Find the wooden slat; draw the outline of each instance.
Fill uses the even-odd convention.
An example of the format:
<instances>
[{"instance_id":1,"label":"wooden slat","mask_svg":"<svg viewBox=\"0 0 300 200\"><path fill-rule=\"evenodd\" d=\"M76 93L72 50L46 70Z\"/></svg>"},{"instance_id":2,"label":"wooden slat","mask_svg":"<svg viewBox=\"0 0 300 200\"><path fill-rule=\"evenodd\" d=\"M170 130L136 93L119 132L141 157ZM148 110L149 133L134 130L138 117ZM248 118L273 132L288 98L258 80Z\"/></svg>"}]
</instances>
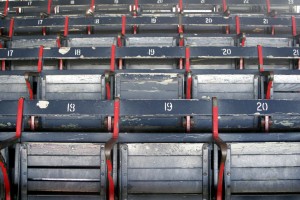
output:
<instances>
[{"instance_id":1,"label":"wooden slat","mask_svg":"<svg viewBox=\"0 0 300 200\"><path fill-rule=\"evenodd\" d=\"M300 83L287 83L289 84L283 83L276 83L278 84L274 84L273 88L274 92L300 92Z\"/></svg>"},{"instance_id":2,"label":"wooden slat","mask_svg":"<svg viewBox=\"0 0 300 200\"><path fill-rule=\"evenodd\" d=\"M29 93L27 92L19 93L16 92L12 93L0 93L0 99L3 100L17 100L21 97L26 97L24 98L29 99Z\"/></svg>"},{"instance_id":3,"label":"wooden slat","mask_svg":"<svg viewBox=\"0 0 300 200\"><path fill-rule=\"evenodd\" d=\"M26 86L26 85L25 81L24 83L18 84L10 84L4 83L0 84L0 92L3 93L24 93L28 92L28 90Z\"/></svg>"},{"instance_id":4,"label":"wooden slat","mask_svg":"<svg viewBox=\"0 0 300 200\"><path fill-rule=\"evenodd\" d=\"M286 181L235 181L231 182L231 191L234 193L288 193L299 192L300 190L300 180L288 180Z\"/></svg>"},{"instance_id":5,"label":"wooden slat","mask_svg":"<svg viewBox=\"0 0 300 200\"><path fill-rule=\"evenodd\" d=\"M153 91L146 90L140 91L142 90L134 90L136 91L130 90L122 90L121 93L121 98L124 99L145 99L151 100L164 99L178 99L178 91L167 91L151 90Z\"/></svg>"},{"instance_id":6,"label":"wooden slat","mask_svg":"<svg viewBox=\"0 0 300 200\"><path fill-rule=\"evenodd\" d=\"M231 166L234 167L287 167L300 166L300 155L232 155L231 158Z\"/></svg>"},{"instance_id":7,"label":"wooden slat","mask_svg":"<svg viewBox=\"0 0 300 200\"><path fill-rule=\"evenodd\" d=\"M285 155L292 154L300 154L300 143L274 143L270 142L272 143L244 143L230 144L231 146L231 154L234 155L244 155L251 154L256 155L254 154L260 155L264 154L273 155L281 154Z\"/></svg>"},{"instance_id":8,"label":"wooden slat","mask_svg":"<svg viewBox=\"0 0 300 200\"><path fill-rule=\"evenodd\" d=\"M289 194L285 195L275 194L277 195L235 195L231 196L231 200L298 200L300 199L300 195L293 194L287 195Z\"/></svg>"},{"instance_id":9,"label":"wooden slat","mask_svg":"<svg viewBox=\"0 0 300 200\"><path fill-rule=\"evenodd\" d=\"M200 93L212 93L216 92L223 93L251 93L253 96L254 90L254 84L238 84L240 83L232 84L228 84L220 83L218 84L199 84L197 85L199 94Z\"/></svg>"},{"instance_id":10,"label":"wooden slat","mask_svg":"<svg viewBox=\"0 0 300 200\"><path fill-rule=\"evenodd\" d=\"M47 155L57 155L74 156L76 155L81 156L85 156L92 155L99 156L100 154L100 150L101 144L83 144L77 143L79 144L71 143L29 143L27 144L28 150L28 155L42 155L46 156Z\"/></svg>"},{"instance_id":11,"label":"wooden slat","mask_svg":"<svg viewBox=\"0 0 300 200\"><path fill-rule=\"evenodd\" d=\"M100 182L66 182L48 181L28 181L28 191L40 191L47 192L45 191L52 192L80 192L87 193L96 192L100 193Z\"/></svg>"},{"instance_id":12,"label":"wooden slat","mask_svg":"<svg viewBox=\"0 0 300 200\"><path fill-rule=\"evenodd\" d=\"M178 74L176 73L125 73L127 74L122 73L118 73L117 75L116 73L116 78L121 80L122 82L128 80L126 81L139 80L149 81L153 80L162 81L168 80L167 81L171 79L176 79L178 78Z\"/></svg>"},{"instance_id":13,"label":"wooden slat","mask_svg":"<svg viewBox=\"0 0 300 200\"><path fill-rule=\"evenodd\" d=\"M171 169L128 169L128 180L131 181L198 181L202 180L202 170L201 168L187 169L175 169L169 168Z\"/></svg>"},{"instance_id":14,"label":"wooden slat","mask_svg":"<svg viewBox=\"0 0 300 200\"><path fill-rule=\"evenodd\" d=\"M168 79L170 80L161 81L157 81L155 80L151 81L147 80L147 81L142 80L138 81L130 81L132 82L126 81L122 81L120 85L121 90L158 90L160 91L165 90L169 90L178 91L178 80L174 79L176 80Z\"/></svg>"},{"instance_id":15,"label":"wooden slat","mask_svg":"<svg viewBox=\"0 0 300 200\"><path fill-rule=\"evenodd\" d=\"M274 78L274 84L281 84L279 83L288 84L296 84L294 83L300 84L300 75L276 75L275 73Z\"/></svg>"},{"instance_id":16,"label":"wooden slat","mask_svg":"<svg viewBox=\"0 0 300 200\"><path fill-rule=\"evenodd\" d=\"M96 46L109 47L113 44L115 43L116 38L112 37L105 37L101 38L97 37L89 37L87 38L70 38L68 42L68 46L71 47L91 47Z\"/></svg>"},{"instance_id":17,"label":"wooden slat","mask_svg":"<svg viewBox=\"0 0 300 200\"><path fill-rule=\"evenodd\" d=\"M0 82L1 86L3 84L25 84L25 80L24 76L18 75L0 75Z\"/></svg>"},{"instance_id":18,"label":"wooden slat","mask_svg":"<svg viewBox=\"0 0 300 200\"><path fill-rule=\"evenodd\" d=\"M299 179L300 181L300 167L284 167L286 168L280 167L282 168L231 168L231 180L235 181L236 180L242 180L247 181L247 180L251 181L258 180L290 180Z\"/></svg>"},{"instance_id":19,"label":"wooden slat","mask_svg":"<svg viewBox=\"0 0 300 200\"><path fill-rule=\"evenodd\" d=\"M96 169L70 169L48 168L29 168L28 171L28 179L31 180L47 180L45 179L52 180L65 180L69 179L81 181L93 180L95 181L100 180L100 168Z\"/></svg>"},{"instance_id":20,"label":"wooden slat","mask_svg":"<svg viewBox=\"0 0 300 200\"><path fill-rule=\"evenodd\" d=\"M102 88L101 83L95 84L67 84L60 83L56 84L47 84L46 87L46 93L50 92L51 93L82 93L80 92L89 93L101 93Z\"/></svg>"},{"instance_id":21,"label":"wooden slat","mask_svg":"<svg viewBox=\"0 0 300 200\"><path fill-rule=\"evenodd\" d=\"M202 200L202 195L200 194L190 194L192 195L184 194L159 194L157 195L128 195L128 200L157 200L161 199L166 200L183 200L181 199L188 200Z\"/></svg>"},{"instance_id":22,"label":"wooden slat","mask_svg":"<svg viewBox=\"0 0 300 200\"><path fill-rule=\"evenodd\" d=\"M100 156L28 156L28 165L36 167L40 166L51 167L78 167L95 167L100 166Z\"/></svg>"},{"instance_id":23,"label":"wooden slat","mask_svg":"<svg viewBox=\"0 0 300 200\"><path fill-rule=\"evenodd\" d=\"M273 95L273 99L280 100L281 98L281 100L285 99L290 100L299 100L300 98L300 93L283 93L275 92Z\"/></svg>"},{"instance_id":24,"label":"wooden slat","mask_svg":"<svg viewBox=\"0 0 300 200\"><path fill-rule=\"evenodd\" d=\"M259 45L271 47L288 47L292 46L292 40L289 38L281 38L277 37L272 38L262 37L247 37L245 44L245 46L255 46Z\"/></svg>"},{"instance_id":25,"label":"wooden slat","mask_svg":"<svg viewBox=\"0 0 300 200\"><path fill-rule=\"evenodd\" d=\"M234 46L235 41L234 40L233 38L227 37L228 38L222 37L210 37L209 41L207 38L208 37L188 37L188 35L185 39L185 45L190 46Z\"/></svg>"},{"instance_id":26,"label":"wooden slat","mask_svg":"<svg viewBox=\"0 0 300 200\"><path fill-rule=\"evenodd\" d=\"M90 93L78 92L76 93L46 93L46 99L49 100L60 100L58 99L65 100L75 100L73 99L82 100L102 100L102 95L104 95L100 92Z\"/></svg>"},{"instance_id":27,"label":"wooden slat","mask_svg":"<svg viewBox=\"0 0 300 200\"><path fill-rule=\"evenodd\" d=\"M248 99L254 99L255 95L253 91L253 93L237 93L229 92L231 93L220 92L204 93L200 92L196 95L198 95L197 99L203 99L201 98L207 99L207 97L217 97L219 99L241 99L239 100Z\"/></svg>"},{"instance_id":28,"label":"wooden slat","mask_svg":"<svg viewBox=\"0 0 300 200\"><path fill-rule=\"evenodd\" d=\"M126 38L126 46L132 46L139 47L144 46L148 47L155 46L174 46L176 45L175 41L176 41L174 37L156 37L154 41L152 37L130 37Z\"/></svg>"},{"instance_id":29,"label":"wooden slat","mask_svg":"<svg viewBox=\"0 0 300 200\"><path fill-rule=\"evenodd\" d=\"M149 155L147 156L156 155L167 155L165 156L172 155L180 155L184 156L193 155L202 155L202 150L203 144L188 144L174 143L170 144L158 143L149 143L145 144L127 144L128 150L128 155L132 156L133 155Z\"/></svg>"},{"instance_id":30,"label":"wooden slat","mask_svg":"<svg viewBox=\"0 0 300 200\"><path fill-rule=\"evenodd\" d=\"M100 199L100 196L98 195L28 195L28 200L57 200L61 199L66 200L98 200Z\"/></svg>"},{"instance_id":31,"label":"wooden slat","mask_svg":"<svg viewBox=\"0 0 300 200\"><path fill-rule=\"evenodd\" d=\"M192 193L196 194L198 193L202 193L202 182L200 181L179 181L181 182L175 181L161 181L149 182L147 181L143 182L139 181L135 182L136 181L132 181L128 182L128 193L159 193L163 194L168 193L180 194L185 193Z\"/></svg>"},{"instance_id":32,"label":"wooden slat","mask_svg":"<svg viewBox=\"0 0 300 200\"><path fill-rule=\"evenodd\" d=\"M25 48L36 47L40 47L42 44L45 47L55 47L57 46L56 39L15 39L17 40L12 40L11 45L12 43L12 48Z\"/></svg>"},{"instance_id":33,"label":"wooden slat","mask_svg":"<svg viewBox=\"0 0 300 200\"><path fill-rule=\"evenodd\" d=\"M202 156L145 156L130 156L128 159L128 168L191 168L202 167Z\"/></svg>"},{"instance_id":34,"label":"wooden slat","mask_svg":"<svg viewBox=\"0 0 300 200\"><path fill-rule=\"evenodd\" d=\"M72 84L76 83L85 84L83 83L89 84L93 83L97 84L101 84L101 81L102 75L46 75L46 80L47 84L51 83L56 84L60 84L64 83L65 84L69 83Z\"/></svg>"},{"instance_id":35,"label":"wooden slat","mask_svg":"<svg viewBox=\"0 0 300 200\"><path fill-rule=\"evenodd\" d=\"M198 85L199 84L222 84L220 83L227 84L253 84L254 82L254 75L235 75L225 74L227 75L222 74L218 75L211 74L208 74L204 75L196 75Z\"/></svg>"}]
</instances>

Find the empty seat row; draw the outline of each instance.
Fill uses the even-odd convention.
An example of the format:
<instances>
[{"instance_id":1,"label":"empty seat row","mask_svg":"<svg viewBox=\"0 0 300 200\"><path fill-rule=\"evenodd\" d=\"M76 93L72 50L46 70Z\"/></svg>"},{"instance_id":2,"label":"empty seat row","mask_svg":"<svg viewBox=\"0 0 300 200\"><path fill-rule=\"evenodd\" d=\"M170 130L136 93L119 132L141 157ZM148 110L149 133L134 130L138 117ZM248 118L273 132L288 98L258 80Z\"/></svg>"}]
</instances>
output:
<instances>
[{"instance_id":1,"label":"empty seat row","mask_svg":"<svg viewBox=\"0 0 300 200\"><path fill-rule=\"evenodd\" d=\"M54 1L48 4L48 1L40 2L30 1L26 1L22 4L16 4L18 3L11 0L6 11L4 11L5 7L5 2L1 2L2 11L9 16L39 16L41 12L51 15L72 15L76 14L81 16L96 14L94 15L103 14L133 14L135 9L139 14L158 13L163 13L180 12L180 3L176 0L172 2L171 1L165 2L163 0L146 2L139 2L136 6L136 2L132 1L123 2L125 1L115 0L111 2L99 2L95 1L93 6L90 1L84 2L73 1L65 2ZM225 9L230 9L231 13L268 13L268 8L266 2L260 2L254 3L250 1L245 2L241 1L228 2L228 5L222 5L222 1L218 2L219 3L202 1L198 2L182 2L182 12L187 13L223 13ZM270 9L275 10L280 13L297 13L298 11L296 1L292 1L285 3L271 2Z\"/></svg>"},{"instance_id":2,"label":"empty seat row","mask_svg":"<svg viewBox=\"0 0 300 200\"><path fill-rule=\"evenodd\" d=\"M14 48L38 48L41 44L46 48L56 47L60 45L67 47L95 47L99 46L104 47L111 47L113 44L116 45L117 41L116 37L112 36L103 36L100 38L95 35L88 35L84 36L73 36L62 42L62 44L58 44L58 39L53 36L41 36L37 38L29 37L25 38L15 36L11 42L7 44L7 47ZM85 59L81 59L79 60L67 60L63 61L55 60L44 60L43 65L43 70L74 69L110 69L110 59L89 60ZM158 37L154 40L151 40L151 37L146 35L137 35L133 36L127 35L123 41L123 46L132 47L172 46L179 46L178 36L164 36ZM120 67L128 69L179 69L178 59L137 59L125 59ZM184 37L184 45L192 47L195 46L210 46L217 47L236 46L237 42L235 36L230 37L226 37L219 35L206 37L206 36L188 35ZM191 59L191 69L240 69L240 63L235 59L204 59ZM294 38L280 37L279 36L270 38L261 36L250 36L246 38L245 45L247 47L253 47L260 45L267 47L294 47ZM294 69L295 65L295 61L290 59L279 59L265 58L265 70ZM34 59L30 61L18 60L6 62L7 69L14 70L26 70L37 71L37 63ZM258 63L257 59L243 59L242 69L258 69Z\"/></svg>"},{"instance_id":3,"label":"empty seat row","mask_svg":"<svg viewBox=\"0 0 300 200\"><path fill-rule=\"evenodd\" d=\"M125 73L121 72L116 73L110 83L109 91L107 91L107 83L104 74L86 73L81 73L78 71L51 71L42 73L40 78L37 76L37 90L34 94L36 99L45 100L107 100L107 93L112 93L116 97L121 99L134 100L185 99L185 79L184 75L176 73L150 72L129 72ZM210 99L213 97L220 99L237 99L244 100L265 99L265 77L250 73L243 72L237 73L231 73L207 72L200 74L193 74L191 91L193 99ZM166 118L136 117L125 116L121 120L121 129L125 131L129 130L142 131L148 130L151 131L183 131L183 119L175 117ZM106 120L98 117L90 116L91 117L79 118L62 117L64 118L48 117L39 119L42 125L38 128L50 129L83 130L87 129L94 130L102 130L107 127ZM271 99L280 99L299 100L300 75L286 73L284 74L275 74L271 91ZM19 72L14 75L1 75L0 100L16 100L21 97L29 98L28 87L23 76ZM245 129L258 129L260 126L258 118L253 116L246 116L235 118L232 116L223 116L220 120L220 128L224 130ZM299 122L297 122L297 117L293 119L282 119L277 115L273 120L273 127L277 129L284 129L299 128ZM211 127L211 118L202 116L194 116L192 130L210 131ZM15 119L8 119L2 116L3 120L3 128L13 128Z\"/></svg>"},{"instance_id":4,"label":"empty seat row","mask_svg":"<svg viewBox=\"0 0 300 200\"><path fill-rule=\"evenodd\" d=\"M217 172L213 166L219 164L213 158L212 144L200 143L124 143L115 148L114 171L115 194L122 200L129 199L133 200L140 199L212 199L215 190L213 180ZM16 147L15 179L14 183L19 190L20 199L37 200L64 198L69 199L104 199L107 195L107 185L106 181L107 175L103 144L49 143L24 143ZM225 199L278 199L278 200L299 198L300 192L299 176L300 168L299 143L230 143L225 168L224 182L225 186Z\"/></svg>"}]
</instances>

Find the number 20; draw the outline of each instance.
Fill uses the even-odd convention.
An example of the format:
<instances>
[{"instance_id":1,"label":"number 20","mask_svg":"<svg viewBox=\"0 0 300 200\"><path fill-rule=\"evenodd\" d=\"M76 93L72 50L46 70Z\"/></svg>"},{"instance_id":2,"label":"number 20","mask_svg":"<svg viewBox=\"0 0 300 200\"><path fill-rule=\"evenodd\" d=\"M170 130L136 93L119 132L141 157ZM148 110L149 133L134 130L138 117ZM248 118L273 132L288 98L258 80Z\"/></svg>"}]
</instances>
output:
<instances>
[{"instance_id":1,"label":"number 20","mask_svg":"<svg viewBox=\"0 0 300 200\"><path fill-rule=\"evenodd\" d=\"M232 53L231 49L222 49L223 55L226 56L233 54Z\"/></svg>"},{"instance_id":2,"label":"number 20","mask_svg":"<svg viewBox=\"0 0 300 200\"><path fill-rule=\"evenodd\" d=\"M268 107L269 108L267 103L265 103L257 102L257 111L261 112L262 111L268 111Z\"/></svg>"}]
</instances>

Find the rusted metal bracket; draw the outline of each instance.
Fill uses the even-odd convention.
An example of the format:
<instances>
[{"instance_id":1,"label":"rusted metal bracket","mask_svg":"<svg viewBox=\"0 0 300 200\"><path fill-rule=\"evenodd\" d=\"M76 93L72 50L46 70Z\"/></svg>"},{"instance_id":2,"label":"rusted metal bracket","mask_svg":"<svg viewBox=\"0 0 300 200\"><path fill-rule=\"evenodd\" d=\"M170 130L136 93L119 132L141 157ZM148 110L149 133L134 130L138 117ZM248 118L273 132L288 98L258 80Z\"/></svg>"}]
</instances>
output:
<instances>
[{"instance_id":1,"label":"rusted metal bracket","mask_svg":"<svg viewBox=\"0 0 300 200\"><path fill-rule=\"evenodd\" d=\"M119 124L120 106L120 102L119 98L116 98L114 104L114 122L113 135L111 139L105 144L105 153L107 168L107 177L109 186L108 188L109 190L108 195L109 193L108 198L110 200L114 200L114 188L115 186L112 174L113 173L112 160L111 152L118 139L119 131Z\"/></svg>"},{"instance_id":2,"label":"rusted metal bracket","mask_svg":"<svg viewBox=\"0 0 300 200\"><path fill-rule=\"evenodd\" d=\"M5 71L6 69L5 60L1 60L1 71ZM1 42L0 43L0 48L3 48L3 46ZM1 39L1 38L0 37L0 39Z\"/></svg>"},{"instance_id":3,"label":"rusted metal bracket","mask_svg":"<svg viewBox=\"0 0 300 200\"><path fill-rule=\"evenodd\" d=\"M24 98L20 98L18 102L17 114L16 123L16 133L14 137L8 139L1 142L0 143L0 150L10 146L16 143L21 136L22 135L23 121L23 116L24 102Z\"/></svg>"},{"instance_id":4,"label":"rusted metal bracket","mask_svg":"<svg viewBox=\"0 0 300 200\"><path fill-rule=\"evenodd\" d=\"M266 99L269 100L271 99L272 90L273 86L274 76L273 72L268 72L267 79L268 83L267 81ZM263 121L262 119L262 124L264 128L264 130L267 134L269 132L271 124L272 124L271 118L270 116L265 116Z\"/></svg>"},{"instance_id":5,"label":"rusted metal bracket","mask_svg":"<svg viewBox=\"0 0 300 200\"><path fill-rule=\"evenodd\" d=\"M186 99L191 99L192 97L192 76L190 71L186 73L186 81L187 79L186 86ZM186 125L186 132L189 133L191 132L191 116L186 116L186 120L185 123L186 121L185 127Z\"/></svg>"},{"instance_id":6,"label":"rusted metal bracket","mask_svg":"<svg viewBox=\"0 0 300 200\"><path fill-rule=\"evenodd\" d=\"M267 88L266 95L266 99L269 99L267 100L271 99L271 95L272 91L271 93L272 90L274 78L274 73L272 72L268 72L267 81L268 79Z\"/></svg>"},{"instance_id":7,"label":"rusted metal bracket","mask_svg":"<svg viewBox=\"0 0 300 200\"><path fill-rule=\"evenodd\" d=\"M139 8L139 4L138 0L134 0L134 5L132 5L128 8L130 8L130 12L132 12L132 16L135 17L137 16L139 11L140 11ZM138 25L134 24L136 25L133 25L133 34L137 34Z\"/></svg>"},{"instance_id":8,"label":"rusted metal bracket","mask_svg":"<svg viewBox=\"0 0 300 200\"><path fill-rule=\"evenodd\" d=\"M7 165L6 167L5 161L1 153L0 154L0 166L2 173L4 181L5 195L5 200L11 200L11 199L10 182L7 170Z\"/></svg>"},{"instance_id":9,"label":"rusted metal bracket","mask_svg":"<svg viewBox=\"0 0 300 200\"><path fill-rule=\"evenodd\" d=\"M34 99L33 87L32 86L29 79L31 77L38 77L39 75L39 73L35 72L26 72L24 75L25 80L26 84L29 94L29 99L32 100ZM28 122L29 126L30 126L30 130L34 131L35 129L38 125L38 121L36 117L35 116L31 116Z\"/></svg>"},{"instance_id":10,"label":"rusted metal bracket","mask_svg":"<svg viewBox=\"0 0 300 200\"><path fill-rule=\"evenodd\" d=\"M0 150L4 149L13 145L16 144L19 138L18 139L15 135L15 137L10 138L6 140L0 142Z\"/></svg>"},{"instance_id":11,"label":"rusted metal bracket","mask_svg":"<svg viewBox=\"0 0 300 200\"><path fill-rule=\"evenodd\" d=\"M6 140L1 142L0 145L0 150L13 145L18 141L21 136L22 132L23 111L24 105L24 99L22 98L20 98L18 104L17 115L16 128L16 132L15 136ZM10 182L5 161L3 157L0 152L0 166L2 173L4 181L5 193L5 200L11 200Z\"/></svg>"},{"instance_id":12,"label":"rusted metal bracket","mask_svg":"<svg viewBox=\"0 0 300 200\"><path fill-rule=\"evenodd\" d=\"M297 33L297 24L295 16L293 16L291 17L292 25L292 35L294 38L294 45L296 46L300 44L300 35L298 34ZM297 62L295 63L296 69L300 70L300 59L297 59Z\"/></svg>"},{"instance_id":13,"label":"rusted metal bracket","mask_svg":"<svg viewBox=\"0 0 300 200\"><path fill-rule=\"evenodd\" d=\"M107 177L109 186L108 189L108 199L110 200L114 200L114 187L115 187L113 178L112 174L113 172L111 152L113 148L117 141L117 138L111 138L105 145L105 153L107 169Z\"/></svg>"},{"instance_id":14,"label":"rusted metal bracket","mask_svg":"<svg viewBox=\"0 0 300 200\"><path fill-rule=\"evenodd\" d=\"M9 41L11 38L7 36L3 35L0 35L0 40L5 41Z\"/></svg>"},{"instance_id":15,"label":"rusted metal bracket","mask_svg":"<svg viewBox=\"0 0 300 200\"><path fill-rule=\"evenodd\" d=\"M107 100L111 100L111 82L110 78L113 73L114 72L106 72L105 75L105 82L106 98ZM105 126L106 126L108 131L111 132L112 130L113 125L112 118L113 117L109 116L105 119Z\"/></svg>"},{"instance_id":16,"label":"rusted metal bracket","mask_svg":"<svg viewBox=\"0 0 300 200\"><path fill-rule=\"evenodd\" d=\"M227 5L227 0L222 0L223 13L223 17L226 18L228 18L229 17L231 13L228 6ZM225 27L226 33L226 34L230 34L230 25L228 25Z\"/></svg>"},{"instance_id":17,"label":"rusted metal bracket","mask_svg":"<svg viewBox=\"0 0 300 200\"><path fill-rule=\"evenodd\" d=\"M123 15L122 18L121 33L118 34L117 39L117 45L118 47L122 47L123 45L123 40L126 33L126 15ZM118 69L120 69L120 71L123 67L123 59L121 58L119 58L118 63Z\"/></svg>"},{"instance_id":18,"label":"rusted metal bracket","mask_svg":"<svg viewBox=\"0 0 300 200\"><path fill-rule=\"evenodd\" d=\"M246 34L244 33L240 33L240 21L238 16L236 16L236 26L237 32L236 45L239 47L243 47L245 46L246 38ZM242 56L239 60L239 68L240 70L244 69L244 60Z\"/></svg>"},{"instance_id":19,"label":"rusted metal bracket","mask_svg":"<svg viewBox=\"0 0 300 200\"><path fill-rule=\"evenodd\" d=\"M16 127L16 135L14 135L18 138L20 138L22 134L23 122L23 116L24 102L24 98L20 98L18 102L17 116Z\"/></svg>"},{"instance_id":20,"label":"rusted metal bracket","mask_svg":"<svg viewBox=\"0 0 300 200\"><path fill-rule=\"evenodd\" d=\"M263 53L263 49L261 45L259 45L257 46L258 60L258 67L260 72L264 72L264 64Z\"/></svg>"},{"instance_id":21,"label":"rusted metal bracket","mask_svg":"<svg viewBox=\"0 0 300 200\"><path fill-rule=\"evenodd\" d=\"M31 100L34 98L33 93L33 88L30 82L29 78L32 77L37 77L40 75L36 72L28 72L24 73L24 76L26 84L29 94L30 101Z\"/></svg>"},{"instance_id":22,"label":"rusted metal bracket","mask_svg":"<svg viewBox=\"0 0 300 200\"><path fill-rule=\"evenodd\" d=\"M218 111L218 106L217 99L218 98L214 97L212 99L212 121L213 139L214 141L220 149L221 153L221 157L219 171L218 177L217 192L216 191L217 196L216 200L222 200L223 198L223 180L225 164L227 156L227 150L228 148L226 143L221 140L223 139L219 138L218 125L218 116L219 118Z\"/></svg>"},{"instance_id":23,"label":"rusted metal bracket","mask_svg":"<svg viewBox=\"0 0 300 200\"><path fill-rule=\"evenodd\" d=\"M179 42L179 46L182 47L184 46L184 29L182 23L182 14L179 14L178 17L179 22L178 25ZM179 61L179 69L183 69L183 58L180 58Z\"/></svg>"}]
</instances>

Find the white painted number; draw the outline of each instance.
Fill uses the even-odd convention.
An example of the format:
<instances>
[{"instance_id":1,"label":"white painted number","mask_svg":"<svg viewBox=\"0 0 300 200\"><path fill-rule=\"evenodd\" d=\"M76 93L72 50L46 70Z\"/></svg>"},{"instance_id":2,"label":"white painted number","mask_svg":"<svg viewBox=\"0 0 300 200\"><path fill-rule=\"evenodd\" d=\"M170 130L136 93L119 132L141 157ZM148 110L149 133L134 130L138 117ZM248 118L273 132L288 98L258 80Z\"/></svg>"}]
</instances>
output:
<instances>
[{"instance_id":1,"label":"white painted number","mask_svg":"<svg viewBox=\"0 0 300 200\"><path fill-rule=\"evenodd\" d=\"M263 24L269 24L269 23L268 19L263 19Z\"/></svg>"},{"instance_id":2,"label":"white painted number","mask_svg":"<svg viewBox=\"0 0 300 200\"><path fill-rule=\"evenodd\" d=\"M43 24L43 20L38 20L38 25L42 25Z\"/></svg>"},{"instance_id":3,"label":"white painted number","mask_svg":"<svg viewBox=\"0 0 300 200\"><path fill-rule=\"evenodd\" d=\"M95 19L94 22L95 24L99 24L100 23L100 19Z\"/></svg>"},{"instance_id":4,"label":"white painted number","mask_svg":"<svg viewBox=\"0 0 300 200\"><path fill-rule=\"evenodd\" d=\"M28 6L31 6L32 5L32 1L29 1L28 4Z\"/></svg>"},{"instance_id":5,"label":"white painted number","mask_svg":"<svg viewBox=\"0 0 300 200\"><path fill-rule=\"evenodd\" d=\"M67 108L67 112L75 112L75 104L71 103L68 103Z\"/></svg>"},{"instance_id":6,"label":"white painted number","mask_svg":"<svg viewBox=\"0 0 300 200\"><path fill-rule=\"evenodd\" d=\"M157 22L156 18L151 18L151 23L155 24Z\"/></svg>"},{"instance_id":7,"label":"white painted number","mask_svg":"<svg viewBox=\"0 0 300 200\"><path fill-rule=\"evenodd\" d=\"M213 21L213 19L211 18L205 18L205 23L207 24L211 24Z\"/></svg>"},{"instance_id":8,"label":"white painted number","mask_svg":"<svg viewBox=\"0 0 300 200\"><path fill-rule=\"evenodd\" d=\"M294 4L294 0L288 0L288 4L291 5L293 5Z\"/></svg>"},{"instance_id":9,"label":"white painted number","mask_svg":"<svg viewBox=\"0 0 300 200\"><path fill-rule=\"evenodd\" d=\"M157 4L159 4L163 3L163 0L157 0Z\"/></svg>"},{"instance_id":10,"label":"white painted number","mask_svg":"<svg viewBox=\"0 0 300 200\"><path fill-rule=\"evenodd\" d=\"M173 107L172 103L170 102L166 102L165 105L165 111L170 112L172 111Z\"/></svg>"},{"instance_id":11,"label":"white painted number","mask_svg":"<svg viewBox=\"0 0 300 200\"><path fill-rule=\"evenodd\" d=\"M257 102L257 111L261 112L262 111L268 111L268 104L266 103Z\"/></svg>"},{"instance_id":12,"label":"white painted number","mask_svg":"<svg viewBox=\"0 0 300 200\"><path fill-rule=\"evenodd\" d=\"M117 4L119 3L119 0L114 0L114 3Z\"/></svg>"},{"instance_id":13,"label":"white painted number","mask_svg":"<svg viewBox=\"0 0 300 200\"><path fill-rule=\"evenodd\" d=\"M80 56L81 54L81 50L79 49L75 49L75 56Z\"/></svg>"},{"instance_id":14,"label":"white painted number","mask_svg":"<svg viewBox=\"0 0 300 200\"><path fill-rule=\"evenodd\" d=\"M244 0L243 3L245 4L249 4L249 0Z\"/></svg>"},{"instance_id":15,"label":"white painted number","mask_svg":"<svg viewBox=\"0 0 300 200\"><path fill-rule=\"evenodd\" d=\"M300 54L299 55L299 50L297 49L293 49L293 56L299 56Z\"/></svg>"},{"instance_id":16,"label":"white painted number","mask_svg":"<svg viewBox=\"0 0 300 200\"><path fill-rule=\"evenodd\" d=\"M153 49L149 49L148 55L149 54L151 56L155 55L155 50Z\"/></svg>"},{"instance_id":17,"label":"white painted number","mask_svg":"<svg viewBox=\"0 0 300 200\"><path fill-rule=\"evenodd\" d=\"M223 55L226 56L233 54L232 53L231 49L222 49Z\"/></svg>"},{"instance_id":18,"label":"white painted number","mask_svg":"<svg viewBox=\"0 0 300 200\"><path fill-rule=\"evenodd\" d=\"M7 55L8 57L12 57L13 53L14 50L8 50Z\"/></svg>"},{"instance_id":19,"label":"white painted number","mask_svg":"<svg viewBox=\"0 0 300 200\"><path fill-rule=\"evenodd\" d=\"M205 0L201 0L200 3L202 4L206 3Z\"/></svg>"}]
</instances>

